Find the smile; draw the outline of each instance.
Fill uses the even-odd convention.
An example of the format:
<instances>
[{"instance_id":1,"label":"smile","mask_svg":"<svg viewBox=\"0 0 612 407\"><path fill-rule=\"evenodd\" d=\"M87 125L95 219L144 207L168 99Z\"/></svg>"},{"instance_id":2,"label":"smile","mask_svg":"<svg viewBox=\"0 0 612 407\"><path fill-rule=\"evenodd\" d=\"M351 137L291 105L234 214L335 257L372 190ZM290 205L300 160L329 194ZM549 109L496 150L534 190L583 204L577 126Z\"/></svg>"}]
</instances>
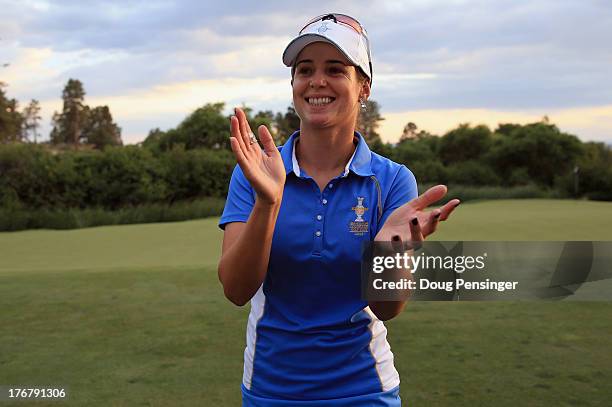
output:
<instances>
[{"instance_id":1,"label":"smile","mask_svg":"<svg viewBox=\"0 0 612 407\"><path fill-rule=\"evenodd\" d=\"M306 100L310 105L317 106L321 106L326 105L334 101L336 99L332 97L318 97L316 98L306 98Z\"/></svg>"}]
</instances>

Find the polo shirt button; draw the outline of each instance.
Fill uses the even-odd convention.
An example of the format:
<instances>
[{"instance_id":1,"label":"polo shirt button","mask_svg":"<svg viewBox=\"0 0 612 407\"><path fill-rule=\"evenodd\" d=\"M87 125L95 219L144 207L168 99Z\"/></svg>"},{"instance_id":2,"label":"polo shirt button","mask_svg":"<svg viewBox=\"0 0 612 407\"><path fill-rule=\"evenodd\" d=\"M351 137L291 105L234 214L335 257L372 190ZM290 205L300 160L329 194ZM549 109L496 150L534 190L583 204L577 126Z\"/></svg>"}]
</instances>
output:
<instances>
[{"instance_id":1,"label":"polo shirt button","mask_svg":"<svg viewBox=\"0 0 612 407\"><path fill-rule=\"evenodd\" d=\"M322 215L318 215L317 214L316 219L320 221L321 219L322 221Z\"/></svg>"},{"instance_id":2,"label":"polo shirt button","mask_svg":"<svg viewBox=\"0 0 612 407\"><path fill-rule=\"evenodd\" d=\"M316 231L316 233L315 233L317 237L320 237L321 236L321 232L320 231Z\"/></svg>"},{"instance_id":3,"label":"polo shirt button","mask_svg":"<svg viewBox=\"0 0 612 407\"><path fill-rule=\"evenodd\" d=\"M329 187L330 189L333 188L333 184L329 184Z\"/></svg>"},{"instance_id":4,"label":"polo shirt button","mask_svg":"<svg viewBox=\"0 0 612 407\"><path fill-rule=\"evenodd\" d=\"M324 205L327 204L327 199L323 199L322 202Z\"/></svg>"}]
</instances>

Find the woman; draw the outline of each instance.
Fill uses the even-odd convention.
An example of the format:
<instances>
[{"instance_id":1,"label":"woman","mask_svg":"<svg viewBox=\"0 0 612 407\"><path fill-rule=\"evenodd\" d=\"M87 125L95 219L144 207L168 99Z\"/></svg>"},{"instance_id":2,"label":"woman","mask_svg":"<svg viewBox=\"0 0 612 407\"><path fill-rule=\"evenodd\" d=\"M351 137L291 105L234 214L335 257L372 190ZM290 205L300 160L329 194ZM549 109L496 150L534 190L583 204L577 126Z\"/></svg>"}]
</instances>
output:
<instances>
[{"instance_id":1,"label":"woman","mask_svg":"<svg viewBox=\"0 0 612 407\"><path fill-rule=\"evenodd\" d=\"M227 203L219 225L225 230L218 272L226 297L239 306L251 301L251 310L248 321L242 389L244 406L400 406L399 380L382 321L392 318L402 311L405 301L365 303L360 297L360 251L362 241L381 240L420 240L435 230L439 220L445 220L459 202L455 199L441 208L425 213L424 208L446 195L445 186L434 187L418 198L415 178L408 169L370 151L362 136L355 131L358 114L370 94L372 71L367 33L355 19L341 14L329 14L312 19L284 51L283 62L292 68L293 103L301 122L300 127L279 150L264 125L258 128L262 151L240 108L231 119L231 146L238 162L231 179Z\"/></svg>"}]
</instances>

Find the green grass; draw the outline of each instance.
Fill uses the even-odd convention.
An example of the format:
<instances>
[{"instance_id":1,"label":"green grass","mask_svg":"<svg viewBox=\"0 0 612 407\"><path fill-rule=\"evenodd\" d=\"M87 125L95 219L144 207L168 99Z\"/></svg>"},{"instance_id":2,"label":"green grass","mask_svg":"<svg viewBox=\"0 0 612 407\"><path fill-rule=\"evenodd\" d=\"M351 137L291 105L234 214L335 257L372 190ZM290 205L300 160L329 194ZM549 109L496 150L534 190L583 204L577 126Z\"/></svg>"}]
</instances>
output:
<instances>
[{"instance_id":1,"label":"green grass","mask_svg":"<svg viewBox=\"0 0 612 407\"><path fill-rule=\"evenodd\" d=\"M535 241L552 240L557 241L580 240L612 240L612 203L606 202L563 200L527 199L523 200L501 200L463 203L457 208L448 222L442 222L436 234L431 236L435 240L472 240Z\"/></svg>"},{"instance_id":2,"label":"green grass","mask_svg":"<svg viewBox=\"0 0 612 407\"><path fill-rule=\"evenodd\" d=\"M216 227L216 219L174 223L104 227L67 231L35 231L0 233L0 385L26 384L30 385L63 384L70 387L70 403L35 403L39 405L128 406L233 406L240 405L240 387L247 307L237 308L224 298L215 267L219 254L222 234ZM388 323L389 339L402 380L402 397L406 405L420 406L441 405L535 405L606 405L612 397L612 354L608 340L612 335L612 303L577 302L487 302L461 303L411 303L403 314ZM437 239L492 240L612 240L612 203L524 200L469 203L460 206L450 222L441 225ZM2 405L28 405L22 402Z\"/></svg>"},{"instance_id":3,"label":"green grass","mask_svg":"<svg viewBox=\"0 0 612 407\"><path fill-rule=\"evenodd\" d=\"M197 267L216 264L220 255L222 232L217 226L218 218L206 218L208 219L183 222L117 226L104 226L93 228L59 231L43 230L0 233L0 247L2 251L2 259L0 263L0 273L7 271L59 271L57 272L80 270L85 272L106 270L118 268L133 270L171 269L187 267Z\"/></svg>"}]
</instances>

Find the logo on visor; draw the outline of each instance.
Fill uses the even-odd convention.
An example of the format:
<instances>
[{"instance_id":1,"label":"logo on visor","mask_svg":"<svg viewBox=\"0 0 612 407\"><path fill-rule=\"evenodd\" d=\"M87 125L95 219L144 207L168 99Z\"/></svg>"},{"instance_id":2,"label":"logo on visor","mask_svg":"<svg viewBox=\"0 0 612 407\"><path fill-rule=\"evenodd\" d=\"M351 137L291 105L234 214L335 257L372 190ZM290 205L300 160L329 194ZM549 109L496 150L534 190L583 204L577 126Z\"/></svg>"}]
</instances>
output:
<instances>
[{"instance_id":1,"label":"logo on visor","mask_svg":"<svg viewBox=\"0 0 612 407\"><path fill-rule=\"evenodd\" d=\"M327 21L323 21L317 31L321 34L331 29L328 27L327 26L328 22Z\"/></svg>"},{"instance_id":2,"label":"logo on visor","mask_svg":"<svg viewBox=\"0 0 612 407\"><path fill-rule=\"evenodd\" d=\"M351 233L353 233L358 236L361 236L368 232L369 223L363 219L363 216L368 209L363 204L365 197L357 197L357 205L350 209L355 212L356 217L354 221L350 222L349 228Z\"/></svg>"}]
</instances>

